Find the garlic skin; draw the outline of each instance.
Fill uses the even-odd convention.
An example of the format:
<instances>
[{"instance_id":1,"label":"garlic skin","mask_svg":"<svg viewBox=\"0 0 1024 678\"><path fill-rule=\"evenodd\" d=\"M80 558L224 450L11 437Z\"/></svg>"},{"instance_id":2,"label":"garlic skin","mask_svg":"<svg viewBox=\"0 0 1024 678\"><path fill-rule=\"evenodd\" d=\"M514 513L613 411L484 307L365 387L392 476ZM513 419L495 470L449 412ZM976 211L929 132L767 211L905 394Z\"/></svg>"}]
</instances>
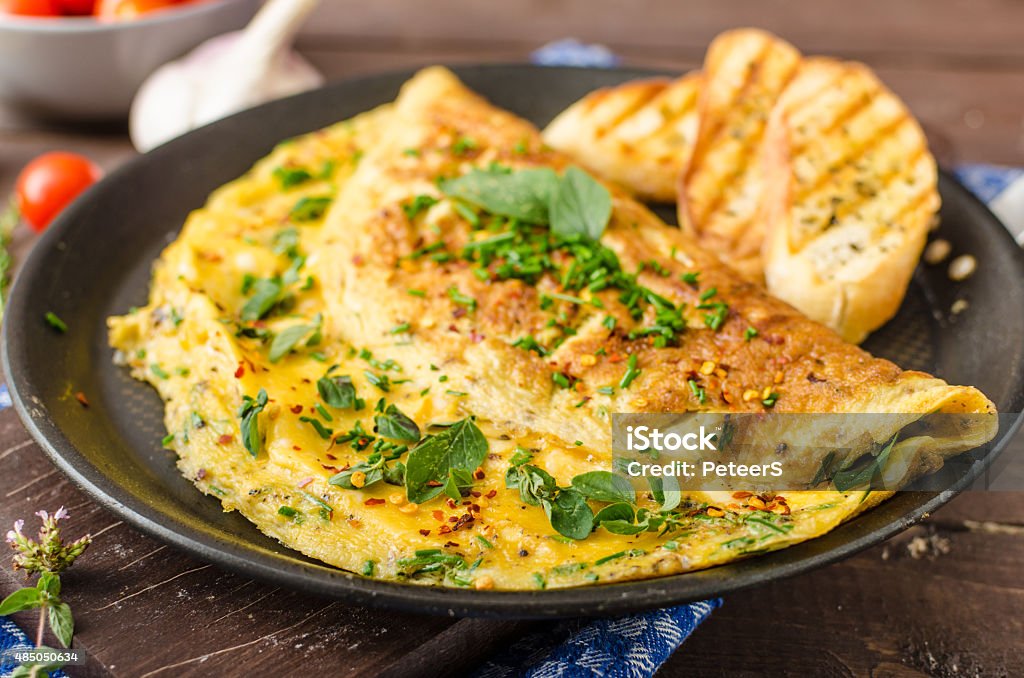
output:
<instances>
[{"instance_id":1,"label":"garlic skin","mask_svg":"<svg viewBox=\"0 0 1024 678\"><path fill-rule=\"evenodd\" d=\"M261 103L319 87L324 83L323 77L309 62L288 47L302 20L316 6L316 0L270 0L245 30L221 35L205 42L184 57L160 67L145 81L134 98L129 117L130 140L138 151L144 152L200 126Z\"/></svg>"},{"instance_id":2,"label":"garlic skin","mask_svg":"<svg viewBox=\"0 0 1024 678\"><path fill-rule=\"evenodd\" d=\"M251 68L240 62L238 51L232 49L241 38L243 32L233 32L214 38L199 46L184 58L164 65L151 75L141 87L132 105L129 121L130 139L137 150L144 152L195 128L258 104L318 87L323 84L323 76L302 57L291 50L281 50L272 57L258 79L252 77Z\"/></svg>"}]
</instances>

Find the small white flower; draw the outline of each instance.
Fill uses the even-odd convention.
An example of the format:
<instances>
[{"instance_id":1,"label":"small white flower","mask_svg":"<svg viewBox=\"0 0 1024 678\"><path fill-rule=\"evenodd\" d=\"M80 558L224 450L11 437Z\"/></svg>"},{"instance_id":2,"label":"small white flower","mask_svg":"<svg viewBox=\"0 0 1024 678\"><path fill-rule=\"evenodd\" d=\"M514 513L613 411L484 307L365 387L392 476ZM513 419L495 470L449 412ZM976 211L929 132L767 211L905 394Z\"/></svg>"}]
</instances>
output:
<instances>
[{"instance_id":1,"label":"small white flower","mask_svg":"<svg viewBox=\"0 0 1024 678\"><path fill-rule=\"evenodd\" d=\"M69 517L69 513L62 505L55 513L53 517L55 521L59 521L68 517Z\"/></svg>"},{"instance_id":2,"label":"small white flower","mask_svg":"<svg viewBox=\"0 0 1024 678\"><path fill-rule=\"evenodd\" d=\"M43 510L40 510L35 513L36 517L37 516L45 522L49 519L49 515L47 511Z\"/></svg>"},{"instance_id":3,"label":"small white flower","mask_svg":"<svg viewBox=\"0 0 1024 678\"><path fill-rule=\"evenodd\" d=\"M21 531L24 525L24 520L20 519L14 523L14 529L7 532L6 537L6 541L11 544L15 543L18 538L22 536Z\"/></svg>"}]
</instances>

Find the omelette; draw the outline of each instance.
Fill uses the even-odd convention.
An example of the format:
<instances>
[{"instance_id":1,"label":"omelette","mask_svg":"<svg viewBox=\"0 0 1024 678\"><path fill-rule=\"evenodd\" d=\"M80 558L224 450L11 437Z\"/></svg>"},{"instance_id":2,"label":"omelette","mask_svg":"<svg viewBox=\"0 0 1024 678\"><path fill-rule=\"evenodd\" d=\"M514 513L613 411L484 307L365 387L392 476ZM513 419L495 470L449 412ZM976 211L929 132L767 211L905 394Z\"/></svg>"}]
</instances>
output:
<instances>
[{"instance_id":1,"label":"omelette","mask_svg":"<svg viewBox=\"0 0 1024 678\"><path fill-rule=\"evenodd\" d=\"M612 473L612 413L738 412L904 413L908 427L930 413L992 413L995 409L982 393L874 358L742 278L620 189L603 184L543 144L535 127L473 94L445 69L431 67L409 80L394 103L282 144L244 176L215 192L155 262L149 304L108 322L118 361L157 389L165 404L166 446L177 454L179 470L199 488L291 549L362 576L419 584L511 590L566 587L683 573L781 548L822 534L888 496L860 486L836 491L825 478L812 489L782 493L637 491ZM909 433L900 438L881 471L903 481L940 467L944 459L992 438L994 427L975 423L968 431ZM848 450L847 465L871 450Z\"/></svg>"}]
</instances>

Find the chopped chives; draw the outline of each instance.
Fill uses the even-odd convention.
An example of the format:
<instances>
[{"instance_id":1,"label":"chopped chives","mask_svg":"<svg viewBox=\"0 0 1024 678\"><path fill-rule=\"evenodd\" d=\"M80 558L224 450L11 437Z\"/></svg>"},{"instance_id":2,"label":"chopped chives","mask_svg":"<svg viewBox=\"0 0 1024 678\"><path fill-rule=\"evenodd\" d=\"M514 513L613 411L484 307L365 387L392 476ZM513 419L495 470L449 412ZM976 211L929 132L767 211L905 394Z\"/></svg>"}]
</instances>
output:
<instances>
[{"instance_id":1,"label":"chopped chives","mask_svg":"<svg viewBox=\"0 0 1024 678\"><path fill-rule=\"evenodd\" d=\"M333 421L333 417L323 406L323 404L318 402L314 406L316 410L321 416L321 417L327 421Z\"/></svg>"},{"instance_id":2,"label":"chopped chives","mask_svg":"<svg viewBox=\"0 0 1024 678\"><path fill-rule=\"evenodd\" d=\"M562 388L568 389L571 385L568 377L562 373L558 372L552 373L552 378L553 382Z\"/></svg>"},{"instance_id":3,"label":"chopped chives","mask_svg":"<svg viewBox=\"0 0 1024 678\"><path fill-rule=\"evenodd\" d=\"M619 384L620 388L624 389L628 388L641 372L637 367L638 359L636 353L630 355L627 365L627 368Z\"/></svg>"},{"instance_id":4,"label":"chopped chives","mask_svg":"<svg viewBox=\"0 0 1024 678\"><path fill-rule=\"evenodd\" d=\"M45 312L44 318L46 322L50 327L63 334L67 332L68 328L65 322L54 313L51 311Z\"/></svg>"},{"instance_id":5,"label":"chopped chives","mask_svg":"<svg viewBox=\"0 0 1024 678\"><path fill-rule=\"evenodd\" d=\"M704 388L698 386L698 385L694 379L689 379L687 383L691 391L700 404L706 404L706 393Z\"/></svg>"}]
</instances>

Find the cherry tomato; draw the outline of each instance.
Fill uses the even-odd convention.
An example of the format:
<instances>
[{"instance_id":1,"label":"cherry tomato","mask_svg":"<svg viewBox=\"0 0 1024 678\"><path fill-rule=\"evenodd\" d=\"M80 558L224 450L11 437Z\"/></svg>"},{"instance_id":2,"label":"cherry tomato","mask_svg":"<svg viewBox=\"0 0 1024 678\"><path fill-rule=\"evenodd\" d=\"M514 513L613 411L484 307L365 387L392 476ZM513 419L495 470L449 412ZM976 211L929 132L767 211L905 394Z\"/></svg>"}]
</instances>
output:
<instances>
[{"instance_id":1,"label":"cherry tomato","mask_svg":"<svg viewBox=\"0 0 1024 678\"><path fill-rule=\"evenodd\" d=\"M43 231L54 217L82 192L98 180L102 174L101 170L87 158L70 152L50 152L35 158L19 174L16 185L17 206L23 219L37 232Z\"/></svg>"},{"instance_id":2,"label":"cherry tomato","mask_svg":"<svg viewBox=\"0 0 1024 678\"><path fill-rule=\"evenodd\" d=\"M6 13L14 15L29 16L59 16L61 12L55 0L0 0L0 13Z\"/></svg>"},{"instance_id":3,"label":"cherry tomato","mask_svg":"<svg viewBox=\"0 0 1024 678\"><path fill-rule=\"evenodd\" d=\"M94 12L99 19L117 21L130 20L151 12L168 8L182 3L178 0L98 0Z\"/></svg>"},{"instance_id":4,"label":"cherry tomato","mask_svg":"<svg viewBox=\"0 0 1024 678\"><path fill-rule=\"evenodd\" d=\"M90 15L95 11L96 0L55 0L57 5L63 14L79 16L86 15Z\"/></svg>"}]
</instances>

